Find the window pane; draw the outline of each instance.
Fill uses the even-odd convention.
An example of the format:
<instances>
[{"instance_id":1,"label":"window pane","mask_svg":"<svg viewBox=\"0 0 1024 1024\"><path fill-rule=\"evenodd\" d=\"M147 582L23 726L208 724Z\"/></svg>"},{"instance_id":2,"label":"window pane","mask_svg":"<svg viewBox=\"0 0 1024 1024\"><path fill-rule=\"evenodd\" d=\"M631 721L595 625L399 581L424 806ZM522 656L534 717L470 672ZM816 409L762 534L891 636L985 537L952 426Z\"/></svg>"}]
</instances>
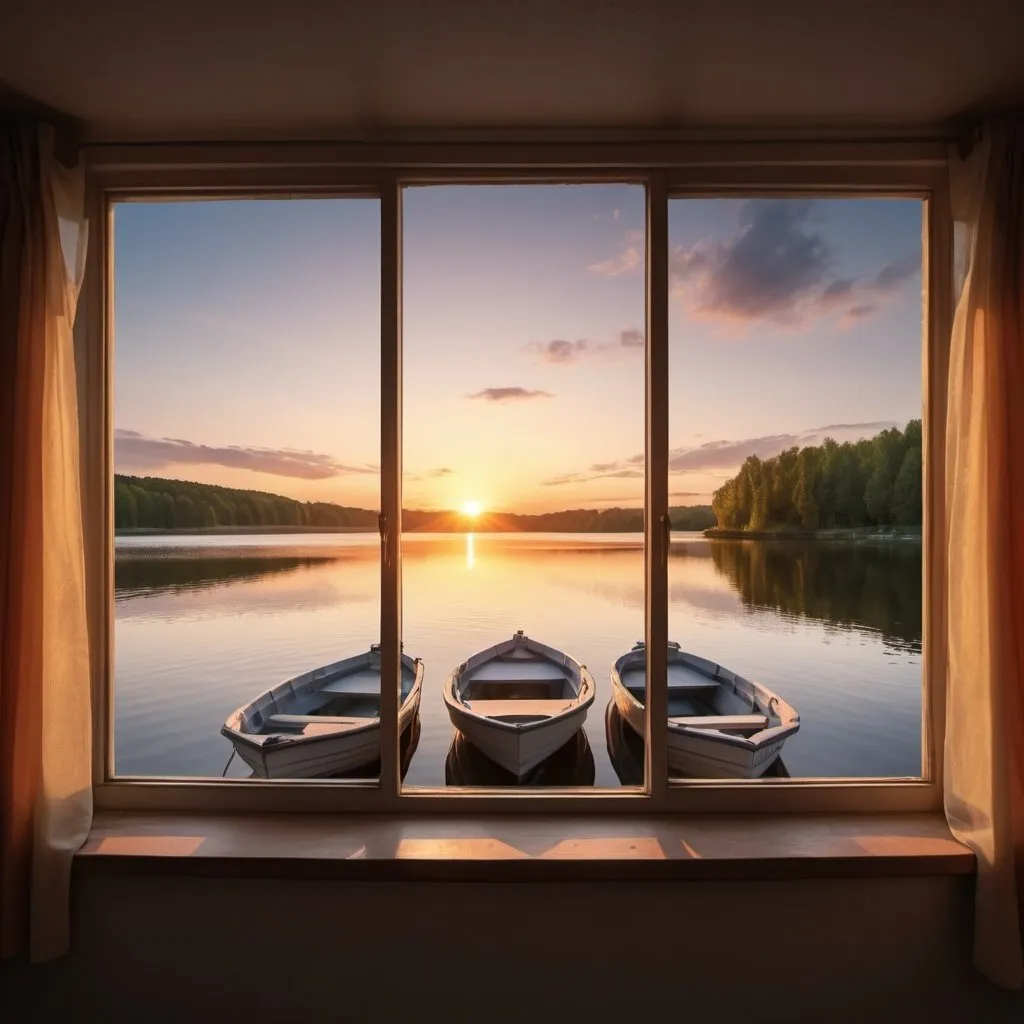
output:
<instances>
[{"instance_id":1,"label":"window pane","mask_svg":"<svg viewBox=\"0 0 1024 1024\"><path fill-rule=\"evenodd\" d=\"M379 203L368 198L266 201L134 203L118 205L115 215L115 579L114 764L116 775L220 776L236 746L228 777L377 776L379 673L373 675L379 631Z\"/></svg>"},{"instance_id":2,"label":"window pane","mask_svg":"<svg viewBox=\"0 0 1024 1024\"><path fill-rule=\"evenodd\" d=\"M921 770L922 658L921 434L922 394L921 202L905 198L759 198L676 199L670 203L671 305L670 489L675 529L670 561L670 640L669 741L670 775L756 777L765 773L801 777L920 776Z\"/></svg>"},{"instance_id":3,"label":"window pane","mask_svg":"<svg viewBox=\"0 0 1024 1024\"><path fill-rule=\"evenodd\" d=\"M404 194L403 634L405 655L423 659L422 738L406 784L437 786L612 786L642 783L642 757L606 729L611 664L643 636L644 328L644 189L630 185L456 186L410 188Z\"/></svg>"}]
</instances>

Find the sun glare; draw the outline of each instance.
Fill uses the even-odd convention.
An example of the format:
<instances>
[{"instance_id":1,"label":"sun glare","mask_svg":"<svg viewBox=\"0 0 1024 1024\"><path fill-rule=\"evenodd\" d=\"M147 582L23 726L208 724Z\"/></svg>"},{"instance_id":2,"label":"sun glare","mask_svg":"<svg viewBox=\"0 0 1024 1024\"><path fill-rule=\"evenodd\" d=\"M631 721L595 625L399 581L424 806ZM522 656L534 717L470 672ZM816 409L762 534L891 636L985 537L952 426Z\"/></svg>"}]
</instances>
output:
<instances>
[{"instance_id":1,"label":"sun glare","mask_svg":"<svg viewBox=\"0 0 1024 1024\"><path fill-rule=\"evenodd\" d=\"M462 504L462 514L469 518L475 518L479 516L483 509L481 502L474 500L468 500Z\"/></svg>"}]
</instances>

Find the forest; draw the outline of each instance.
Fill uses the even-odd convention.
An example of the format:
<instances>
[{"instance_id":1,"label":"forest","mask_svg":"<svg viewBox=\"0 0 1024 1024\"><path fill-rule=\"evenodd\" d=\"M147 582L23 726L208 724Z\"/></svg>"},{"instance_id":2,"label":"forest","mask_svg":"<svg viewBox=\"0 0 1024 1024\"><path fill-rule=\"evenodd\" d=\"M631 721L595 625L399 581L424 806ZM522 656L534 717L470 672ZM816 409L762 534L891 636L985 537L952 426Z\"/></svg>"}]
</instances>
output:
<instances>
[{"instance_id":1,"label":"forest","mask_svg":"<svg viewBox=\"0 0 1024 1024\"><path fill-rule=\"evenodd\" d=\"M712 505L718 529L753 531L805 531L857 527L915 527L922 523L922 420L911 420L903 431L895 427L883 431L871 438L840 444L828 437L820 446L793 447L770 459L748 457L737 474L714 493Z\"/></svg>"},{"instance_id":2,"label":"forest","mask_svg":"<svg viewBox=\"0 0 1024 1024\"><path fill-rule=\"evenodd\" d=\"M141 528L163 530L227 527L280 526L336 528L343 527L377 529L377 512L322 502L303 502L268 493L162 478L115 475L114 501L115 529Z\"/></svg>"},{"instance_id":3,"label":"forest","mask_svg":"<svg viewBox=\"0 0 1024 1024\"><path fill-rule=\"evenodd\" d=\"M377 511L320 502L304 502L269 493L154 477L115 475L114 504L116 530L146 529L163 531L226 528L329 529L377 530ZM607 508L570 510L538 514L487 513L472 524L475 531L587 532L642 532L644 512L640 509ZM430 532L465 532L468 521L458 513L441 511L403 510L403 525L406 530ZM699 531L713 526L716 520L710 506L681 506L670 509L673 529Z\"/></svg>"}]
</instances>

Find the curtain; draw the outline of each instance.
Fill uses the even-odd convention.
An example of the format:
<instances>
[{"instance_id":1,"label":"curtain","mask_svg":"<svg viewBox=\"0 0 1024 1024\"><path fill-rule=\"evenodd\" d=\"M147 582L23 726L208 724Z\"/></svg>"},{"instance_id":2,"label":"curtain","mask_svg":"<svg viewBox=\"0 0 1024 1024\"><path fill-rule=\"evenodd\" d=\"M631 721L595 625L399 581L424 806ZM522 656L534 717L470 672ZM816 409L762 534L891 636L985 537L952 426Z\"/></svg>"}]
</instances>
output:
<instances>
[{"instance_id":1,"label":"curtain","mask_svg":"<svg viewBox=\"0 0 1024 1024\"><path fill-rule=\"evenodd\" d=\"M79 473L79 429L73 324L87 245L83 171L62 166L54 156L54 134L48 126L0 125L0 956L27 950L34 961L64 953L68 944L71 858L87 835L92 813L90 664L85 599L85 571Z\"/></svg>"},{"instance_id":2,"label":"curtain","mask_svg":"<svg viewBox=\"0 0 1024 1024\"><path fill-rule=\"evenodd\" d=\"M1023 985L1022 926L1024 919L1024 119L992 121L967 159L951 158L951 198L955 228L957 300L951 340L946 462L949 639L944 796L947 818L953 833L975 851L977 858L974 955L978 967L997 984L1013 989Z\"/></svg>"}]
</instances>

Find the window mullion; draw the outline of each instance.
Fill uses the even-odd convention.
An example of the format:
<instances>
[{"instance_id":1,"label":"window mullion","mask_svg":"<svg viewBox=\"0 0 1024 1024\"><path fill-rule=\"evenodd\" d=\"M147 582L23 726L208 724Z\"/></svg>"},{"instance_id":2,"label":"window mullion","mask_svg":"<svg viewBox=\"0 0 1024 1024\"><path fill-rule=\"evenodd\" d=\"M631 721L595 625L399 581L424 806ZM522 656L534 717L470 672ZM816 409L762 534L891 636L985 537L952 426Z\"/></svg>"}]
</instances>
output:
<instances>
[{"instance_id":1,"label":"window mullion","mask_svg":"<svg viewBox=\"0 0 1024 1024\"><path fill-rule=\"evenodd\" d=\"M647 790L656 806L666 803L668 786L667 738L667 567L669 542L668 479L668 321L669 276L668 271L668 193L666 175L658 173L651 176L646 189L647 282L646 413L645 582L645 640L647 657L645 735L645 772Z\"/></svg>"},{"instance_id":2,"label":"window mullion","mask_svg":"<svg viewBox=\"0 0 1024 1024\"><path fill-rule=\"evenodd\" d=\"M400 789L398 713L401 676L401 570L402 432L402 241L401 186L395 178L388 178L382 184L380 200L381 220L381 299L380 318L381 340L381 623L380 784L385 800L398 799Z\"/></svg>"}]
</instances>

